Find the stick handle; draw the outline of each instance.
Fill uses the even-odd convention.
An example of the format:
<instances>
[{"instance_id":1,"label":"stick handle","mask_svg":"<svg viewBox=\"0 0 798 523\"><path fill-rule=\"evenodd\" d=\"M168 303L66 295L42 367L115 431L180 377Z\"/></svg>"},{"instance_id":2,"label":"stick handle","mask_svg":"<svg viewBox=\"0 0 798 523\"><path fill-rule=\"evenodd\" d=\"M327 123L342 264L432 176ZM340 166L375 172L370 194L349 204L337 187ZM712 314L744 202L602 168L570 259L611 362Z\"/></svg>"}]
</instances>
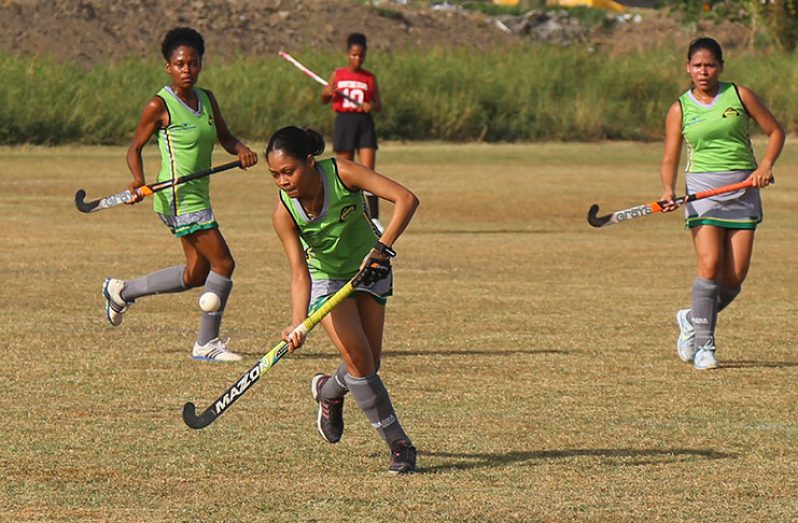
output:
<instances>
[{"instance_id":1,"label":"stick handle","mask_svg":"<svg viewBox=\"0 0 798 523\"><path fill-rule=\"evenodd\" d=\"M149 196L156 192L185 183L200 178L208 176L215 173L241 166L240 160L231 162L192 173L179 177L174 180L167 180L160 182L143 186L137 189L138 194L142 196Z\"/></svg>"},{"instance_id":2,"label":"stick handle","mask_svg":"<svg viewBox=\"0 0 798 523\"><path fill-rule=\"evenodd\" d=\"M591 207L588 213L588 222L594 227L601 227L627 221L647 215L662 212L665 206L669 202L663 201L655 201L617 211L603 216L598 216L599 207L596 203ZM739 190L750 188L754 186L753 180L750 179L745 181L691 194L676 198L674 201L679 207L685 203L718 195Z\"/></svg>"},{"instance_id":3,"label":"stick handle","mask_svg":"<svg viewBox=\"0 0 798 523\"><path fill-rule=\"evenodd\" d=\"M689 202L714 196L720 194L753 187L754 184L752 178L745 181L716 188L692 194L689 194L681 198L677 199L677 201L680 205ZM665 202L657 202L661 204Z\"/></svg>"},{"instance_id":4,"label":"stick handle","mask_svg":"<svg viewBox=\"0 0 798 523\"><path fill-rule=\"evenodd\" d=\"M319 308L310 315L300 324L293 329L291 333L301 333L305 335L311 330L333 309L350 296L354 290L355 286L351 280L345 286L340 289ZM266 372L284 356L288 351L289 344L283 340L274 347L265 355L260 360L261 373Z\"/></svg>"},{"instance_id":5,"label":"stick handle","mask_svg":"<svg viewBox=\"0 0 798 523\"><path fill-rule=\"evenodd\" d=\"M283 58L291 63L301 71L308 76L317 82L324 86L328 86L328 82L296 60L291 55L286 52L281 50L278 54Z\"/></svg>"},{"instance_id":6,"label":"stick handle","mask_svg":"<svg viewBox=\"0 0 798 523\"><path fill-rule=\"evenodd\" d=\"M194 429L201 429L209 425L228 408L284 356L288 353L289 344L282 340L261 358L234 384L201 413L197 416L195 404L189 402L184 405L183 412L183 420L190 427ZM301 324L294 328L293 332L308 332L316 325L334 308L351 295L362 279L364 271L362 270L340 289L319 308L307 317Z\"/></svg>"},{"instance_id":7,"label":"stick handle","mask_svg":"<svg viewBox=\"0 0 798 523\"><path fill-rule=\"evenodd\" d=\"M328 86L329 84L327 81L306 67L294 58L288 53L282 50L278 52L281 57L288 61L305 74L323 86ZM359 107L363 104L343 92L335 88L335 92L352 103Z\"/></svg>"}]
</instances>

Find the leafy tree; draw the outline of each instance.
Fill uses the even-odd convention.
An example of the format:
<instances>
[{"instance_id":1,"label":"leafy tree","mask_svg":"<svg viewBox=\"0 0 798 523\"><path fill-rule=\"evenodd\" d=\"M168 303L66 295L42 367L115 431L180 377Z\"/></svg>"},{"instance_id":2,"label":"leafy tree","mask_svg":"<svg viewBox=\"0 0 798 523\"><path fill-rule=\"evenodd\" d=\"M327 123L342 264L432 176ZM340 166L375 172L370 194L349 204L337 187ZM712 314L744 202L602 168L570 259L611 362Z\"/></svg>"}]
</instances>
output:
<instances>
[{"instance_id":1,"label":"leafy tree","mask_svg":"<svg viewBox=\"0 0 798 523\"><path fill-rule=\"evenodd\" d=\"M762 33L771 44L780 49L790 51L794 50L798 42L798 0L708 0L704 1L688 0L665 0L661 3L682 14L689 19L709 18L719 20L738 20L747 23L754 34Z\"/></svg>"}]
</instances>

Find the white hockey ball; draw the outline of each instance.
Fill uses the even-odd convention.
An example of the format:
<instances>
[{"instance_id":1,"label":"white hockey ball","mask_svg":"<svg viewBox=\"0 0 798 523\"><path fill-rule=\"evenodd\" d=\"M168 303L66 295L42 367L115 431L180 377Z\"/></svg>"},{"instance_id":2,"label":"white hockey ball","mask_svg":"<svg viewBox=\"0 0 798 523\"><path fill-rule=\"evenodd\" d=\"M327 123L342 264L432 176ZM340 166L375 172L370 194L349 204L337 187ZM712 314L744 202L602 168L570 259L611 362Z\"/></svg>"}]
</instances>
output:
<instances>
[{"instance_id":1,"label":"white hockey ball","mask_svg":"<svg viewBox=\"0 0 798 523\"><path fill-rule=\"evenodd\" d=\"M213 312L218 311L221 306L221 300L219 296L215 293L211 292L205 292L200 296L199 301L199 306L202 311L207 312Z\"/></svg>"}]
</instances>

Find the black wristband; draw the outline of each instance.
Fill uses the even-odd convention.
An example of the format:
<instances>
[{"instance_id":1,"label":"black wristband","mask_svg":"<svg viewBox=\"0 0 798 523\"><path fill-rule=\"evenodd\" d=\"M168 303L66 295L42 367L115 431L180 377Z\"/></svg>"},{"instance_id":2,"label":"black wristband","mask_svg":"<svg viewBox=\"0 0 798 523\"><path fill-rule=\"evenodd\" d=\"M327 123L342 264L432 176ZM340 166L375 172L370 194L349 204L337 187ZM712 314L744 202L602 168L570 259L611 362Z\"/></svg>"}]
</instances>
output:
<instances>
[{"instance_id":1,"label":"black wristband","mask_svg":"<svg viewBox=\"0 0 798 523\"><path fill-rule=\"evenodd\" d=\"M379 241L375 243L374 249L378 251L381 254L388 257L396 257L396 252L392 249L386 245Z\"/></svg>"}]
</instances>

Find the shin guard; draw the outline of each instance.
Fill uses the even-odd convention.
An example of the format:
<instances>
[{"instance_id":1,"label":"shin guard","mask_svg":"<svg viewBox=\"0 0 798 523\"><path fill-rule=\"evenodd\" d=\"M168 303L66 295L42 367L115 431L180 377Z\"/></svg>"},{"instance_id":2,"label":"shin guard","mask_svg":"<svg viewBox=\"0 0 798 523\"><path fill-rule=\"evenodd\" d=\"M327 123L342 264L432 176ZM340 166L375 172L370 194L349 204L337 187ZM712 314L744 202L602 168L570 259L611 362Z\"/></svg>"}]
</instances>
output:
<instances>
[{"instance_id":1,"label":"shin guard","mask_svg":"<svg viewBox=\"0 0 798 523\"><path fill-rule=\"evenodd\" d=\"M346 382L352 396L371 424L390 447L398 440L411 441L399 422L386 389L379 376L375 374L365 377L353 377L347 373Z\"/></svg>"},{"instance_id":2,"label":"shin guard","mask_svg":"<svg viewBox=\"0 0 798 523\"><path fill-rule=\"evenodd\" d=\"M692 308L691 317L692 323L695 329L695 347L701 347L708 343L714 345L715 326L718 308L718 295L720 286L717 281L697 277L694 282L692 293Z\"/></svg>"},{"instance_id":3,"label":"shin guard","mask_svg":"<svg viewBox=\"0 0 798 523\"><path fill-rule=\"evenodd\" d=\"M219 296L221 303L219 309L214 312L202 312L201 317L200 326L197 338L197 343L204 345L209 341L219 336L219 332L226 303L231 291L233 283L231 279L211 271L207 277L203 292L212 292Z\"/></svg>"}]
</instances>

